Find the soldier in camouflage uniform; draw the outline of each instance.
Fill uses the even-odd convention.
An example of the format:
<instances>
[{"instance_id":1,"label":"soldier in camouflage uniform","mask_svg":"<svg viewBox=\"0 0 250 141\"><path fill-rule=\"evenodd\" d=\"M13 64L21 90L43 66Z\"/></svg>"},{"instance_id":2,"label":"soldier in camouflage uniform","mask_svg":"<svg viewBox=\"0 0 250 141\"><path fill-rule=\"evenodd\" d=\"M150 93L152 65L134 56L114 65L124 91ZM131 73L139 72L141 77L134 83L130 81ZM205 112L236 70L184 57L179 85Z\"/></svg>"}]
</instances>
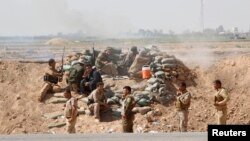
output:
<instances>
[{"instance_id":1,"label":"soldier in camouflage uniform","mask_svg":"<svg viewBox=\"0 0 250 141\"><path fill-rule=\"evenodd\" d=\"M187 132L188 118L189 111L188 109L190 106L191 100L191 96L190 92L187 91L186 87L186 83L184 82L182 82L179 89L179 92L177 92L176 103L175 103L177 110L179 118L179 130L182 132Z\"/></svg>"},{"instance_id":2,"label":"soldier in camouflage uniform","mask_svg":"<svg viewBox=\"0 0 250 141\"><path fill-rule=\"evenodd\" d=\"M131 93L131 87L127 86L126 85L123 89L124 97L123 95L124 99L122 107L122 126L123 132L128 133L133 133L133 123L135 116L134 117L135 113L132 110L134 107L136 103L134 97L130 95Z\"/></svg>"},{"instance_id":3,"label":"soldier in camouflage uniform","mask_svg":"<svg viewBox=\"0 0 250 141\"><path fill-rule=\"evenodd\" d=\"M220 80L215 80L214 83L214 88L216 91L215 95L214 96L214 105L217 111L217 124L221 125L226 124L227 116L227 103L229 100L229 96L225 88L223 88Z\"/></svg>"},{"instance_id":4,"label":"soldier in camouflage uniform","mask_svg":"<svg viewBox=\"0 0 250 141\"><path fill-rule=\"evenodd\" d=\"M57 69L56 71L55 65L56 67L56 63L54 59L50 59L48 63L49 65L49 66L46 70L44 76L44 83L39 96L38 101L42 102L44 99L46 95L49 91L53 92L57 92L61 90L60 86L56 84L60 81L62 81L62 75L64 74L60 73Z\"/></svg>"},{"instance_id":5,"label":"soldier in camouflage uniform","mask_svg":"<svg viewBox=\"0 0 250 141\"><path fill-rule=\"evenodd\" d=\"M79 93L80 91L80 83L83 78L82 77L84 73L84 68L85 60L83 59L79 59L79 60L72 63L72 67L70 68L68 80L68 84L73 92L75 93Z\"/></svg>"},{"instance_id":6,"label":"soldier in camouflage uniform","mask_svg":"<svg viewBox=\"0 0 250 141\"><path fill-rule=\"evenodd\" d=\"M98 71L99 69L101 73L113 76L114 77L118 75L117 67L113 61L112 61L111 57L112 53L112 49L111 47L107 47L104 51L104 52L99 53L98 57L97 58L95 64Z\"/></svg>"}]
</instances>

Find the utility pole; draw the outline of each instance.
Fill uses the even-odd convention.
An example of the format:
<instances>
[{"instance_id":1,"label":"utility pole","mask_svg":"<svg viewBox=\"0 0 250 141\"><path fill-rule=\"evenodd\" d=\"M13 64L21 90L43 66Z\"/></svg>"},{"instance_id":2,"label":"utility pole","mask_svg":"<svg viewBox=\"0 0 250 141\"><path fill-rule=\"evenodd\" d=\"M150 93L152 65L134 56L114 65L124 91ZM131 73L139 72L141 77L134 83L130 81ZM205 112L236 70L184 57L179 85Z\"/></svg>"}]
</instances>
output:
<instances>
[{"instance_id":1,"label":"utility pole","mask_svg":"<svg viewBox=\"0 0 250 141\"><path fill-rule=\"evenodd\" d=\"M201 4L200 13L200 19L201 21L200 20L201 27L201 31L203 34L204 30L204 0L201 0Z\"/></svg>"}]
</instances>

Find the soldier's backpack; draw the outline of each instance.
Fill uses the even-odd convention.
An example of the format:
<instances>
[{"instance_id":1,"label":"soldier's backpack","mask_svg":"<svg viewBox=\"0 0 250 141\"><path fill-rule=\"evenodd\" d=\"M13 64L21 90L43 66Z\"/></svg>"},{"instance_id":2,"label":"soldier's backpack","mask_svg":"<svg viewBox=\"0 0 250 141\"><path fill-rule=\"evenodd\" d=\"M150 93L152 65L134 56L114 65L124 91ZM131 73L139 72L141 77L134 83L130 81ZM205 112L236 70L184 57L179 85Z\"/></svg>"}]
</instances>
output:
<instances>
[{"instance_id":1,"label":"soldier's backpack","mask_svg":"<svg viewBox=\"0 0 250 141\"><path fill-rule=\"evenodd\" d=\"M68 82L71 83L75 83L79 84L78 83L80 84L80 80L81 82L82 78L84 71L84 67L77 63L78 64L74 64L70 69L69 73L69 77Z\"/></svg>"}]
</instances>

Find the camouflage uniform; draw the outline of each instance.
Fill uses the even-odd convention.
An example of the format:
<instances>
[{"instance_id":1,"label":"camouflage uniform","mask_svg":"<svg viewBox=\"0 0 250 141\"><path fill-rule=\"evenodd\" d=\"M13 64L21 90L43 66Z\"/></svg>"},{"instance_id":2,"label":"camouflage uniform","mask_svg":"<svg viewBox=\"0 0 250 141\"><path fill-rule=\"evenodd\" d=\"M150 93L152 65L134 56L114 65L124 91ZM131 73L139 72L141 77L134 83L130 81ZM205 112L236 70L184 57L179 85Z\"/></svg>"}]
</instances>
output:
<instances>
[{"instance_id":1,"label":"camouflage uniform","mask_svg":"<svg viewBox=\"0 0 250 141\"><path fill-rule=\"evenodd\" d=\"M128 133L133 133L133 122L135 117L134 115L135 113L131 110L134 108L135 100L133 96L126 96L123 102L122 109L122 122L123 132Z\"/></svg>"},{"instance_id":2,"label":"camouflage uniform","mask_svg":"<svg viewBox=\"0 0 250 141\"><path fill-rule=\"evenodd\" d=\"M104 94L104 91L102 90L95 89L95 90L91 92L91 93L88 97L89 100L93 101L93 103L89 105L89 109L94 112L94 115L95 119L99 119L100 121L100 112L101 110L105 110L106 107L103 106L106 104L106 98Z\"/></svg>"},{"instance_id":3,"label":"camouflage uniform","mask_svg":"<svg viewBox=\"0 0 250 141\"><path fill-rule=\"evenodd\" d=\"M71 134L69 133L76 133L75 127L77 119L77 101L76 99L72 97L72 98L69 99L66 103L66 105L64 113L65 119L66 117L67 133ZM71 117L72 115L72 107L75 107L76 109L76 111L74 115L73 116L75 117ZM72 118L72 121L69 120Z\"/></svg>"},{"instance_id":4,"label":"camouflage uniform","mask_svg":"<svg viewBox=\"0 0 250 141\"><path fill-rule=\"evenodd\" d=\"M50 91L53 92L59 92L61 89L59 85L52 83L48 81L44 81L43 87L42 88L40 92L39 98L38 99L39 101L43 101L43 100L48 92ZM58 79L59 81L61 76L62 78L62 76L59 71L58 71L55 69L51 67L48 67L46 70L44 77L45 76L50 76Z\"/></svg>"},{"instance_id":5,"label":"camouflage uniform","mask_svg":"<svg viewBox=\"0 0 250 141\"><path fill-rule=\"evenodd\" d=\"M83 78L82 77L84 73L84 68L83 63L81 63L78 61L77 63L73 64L71 68L69 73L68 84L75 93L78 93L80 90L80 83Z\"/></svg>"},{"instance_id":6,"label":"camouflage uniform","mask_svg":"<svg viewBox=\"0 0 250 141\"><path fill-rule=\"evenodd\" d=\"M178 96L177 97L176 106L179 118L179 130L182 132L187 132L188 119L188 115L189 113L188 108L190 107L191 99L191 94L188 92L184 93L183 93Z\"/></svg>"},{"instance_id":7,"label":"camouflage uniform","mask_svg":"<svg viewBox=\"0 0 250 141\"><path fill-rule=\"evenodd\" d=\"M220 90L219 88L215 94L214 99L215 97L214 102L219 102L220 104L215 106L215 107L217 111L217 124L221 125L222 124L226 124L227 116L227 103L229 100L229 96L227 92L224 88L220 88Z\"/></svg>"},{"instance_id":8,"label":"camouflage uniform","mask_svg":"<svg viewBox=\"0 0 250 141\"><path fill-rule=\"evenodd\" d=\"M106 53L104 52L100 52L98 56L95 63L97 69L101 71L102 73L114 76L118 75L117 67L112 61L110 58L110 56L106 55ZM106 64L104 63L107 62Z\"/></svg>"}]
</instances>

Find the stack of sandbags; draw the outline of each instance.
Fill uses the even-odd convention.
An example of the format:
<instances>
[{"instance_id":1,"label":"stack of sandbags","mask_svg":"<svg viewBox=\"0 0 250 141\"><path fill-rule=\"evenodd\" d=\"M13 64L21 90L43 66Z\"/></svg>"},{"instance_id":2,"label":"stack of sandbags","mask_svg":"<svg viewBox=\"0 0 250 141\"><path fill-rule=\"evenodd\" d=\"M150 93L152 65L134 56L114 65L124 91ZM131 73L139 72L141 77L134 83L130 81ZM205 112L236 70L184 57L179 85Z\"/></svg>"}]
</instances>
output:
<instances>
[{"instance_id":1,"label":"stack of sandbags","mask_svg":"<svg viewBox=\"0 0 250 141\"><path fill-rule=\"evenodd\" d=\"M156 56L155 55L154 60L151 64L151 69L154 75L158 76L160 74L161 76L164 71L165 77L164 79L171 80L176 79L182 81L193 79L194 76L193 76L191 72L181 61L177 59L173 56L163 55L165 56Z\"/></svg>"}]
</instances>

